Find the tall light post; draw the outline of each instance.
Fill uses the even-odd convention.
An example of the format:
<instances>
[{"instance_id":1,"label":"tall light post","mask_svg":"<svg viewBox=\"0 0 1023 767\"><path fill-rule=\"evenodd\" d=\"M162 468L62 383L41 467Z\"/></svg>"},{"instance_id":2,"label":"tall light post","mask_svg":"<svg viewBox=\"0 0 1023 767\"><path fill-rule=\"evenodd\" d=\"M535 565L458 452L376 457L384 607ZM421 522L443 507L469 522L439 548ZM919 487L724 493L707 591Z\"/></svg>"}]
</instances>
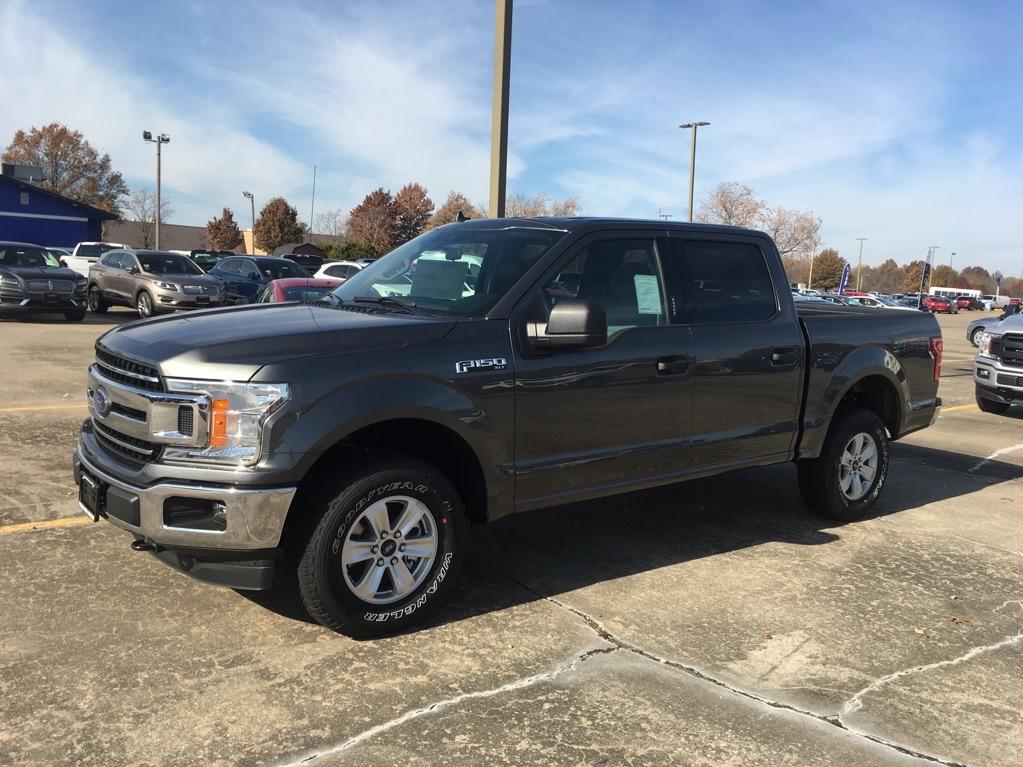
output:
<instances>
[{"instance_id":1,"label":"tall light post","mask_svg":"<svg viewBox=\"0 0 1023 767\"><path fill-rule=\"evenodd\" d=\"M496 15L492 104L491 164L490 170L489 213L490 217L501 218L505 216L507 164L509 96L513 8L513 0L496 0Z\"/></svg>"},{"instance_id":2,"label":"tall light post","mask_svg":"<svg viewBox=\"0 0 1023 767\"><path fill-rule=\"evenodd\" d=\"M953 261L954 257L957 255L956 252L951 252L950 255L950 260L949 265L950 269L952 269Z\"/></svg>"},{"instance_id":3,"label":"tall light post","mask_svg":"<svg viewBox=\"0 0 1023 767\"><path fill-rule=\"evenodd\" d=\"M861 237L856 238L859 242L859 257L857 275L857 291L861 291L862 277L862 265L863 243L867 238Z\"/></svg>"},{"instance_id":4,"label":"tall light post","mask_svg":"<svg viewBox=\"0 0 1023 767\"><path fill-rule=\"evenodd\" d=\"M316 178L317 167L314 163L313 181L312 186L312 195L309 226L309 241L311 245L313 242L313 224L315 204Z\"/></svg>"},{"instance_id":5,"label":"tall light post","mask_svg":"<svg viewBox=\"0 0 1023 767\"><path fill-rule=\"evenodd\" d=\"M251 245L253 252L255 251L254 238L255 209L254 202L254 194L248 191L242 191L242 195L250 201L252 221L251 234L252 241Z\"/></svg>"},{"instance_id":6,"label":"tall light post","mask_svg":"<svg viewBox=\"0 0 1023 767\"><path fill-rule=\"evenodd\" d=\"M150 131L143 131L143 137L144 141L156 144L157 171L156 182L155 237L155 246L158 251L160 248L161 203L161 146L165 143L169 143L170 137L166 134L161 133L154 138Z\"/></svg>"},{"instance_id":7,"label":"tall light post","mask_svg":"<svg viewBox=\"0 0 1023 767\"><path fill-rule=\"evenodd\" d=\"M679 128L692 130L689 187L688 220L693 222L694 198L695 170L697 131L699 127L709 126L710 122L699 121L681 124L680 123Z\"/></svg>"}]
</instances>

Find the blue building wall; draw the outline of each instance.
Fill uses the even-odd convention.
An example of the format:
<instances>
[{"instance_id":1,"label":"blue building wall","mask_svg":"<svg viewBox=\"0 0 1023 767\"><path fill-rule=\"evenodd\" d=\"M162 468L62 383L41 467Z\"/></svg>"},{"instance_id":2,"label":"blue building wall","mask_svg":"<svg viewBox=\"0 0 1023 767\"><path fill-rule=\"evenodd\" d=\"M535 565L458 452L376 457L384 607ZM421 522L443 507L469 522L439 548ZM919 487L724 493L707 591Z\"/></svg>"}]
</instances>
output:
<instances>
[{"instance_id":1,"label":"blue building wall","mask_svg":"<svg viewBox=\"0 0 1023 767\"><path fill-rule=\"evenodd\" d=\"M107 216L93 208L79 204L60 196L44 192L22 183L0 176L0 239L34 243L39 245L72 247L79 242L101 240L102 222Z\"/></svg>"}]
</instances>

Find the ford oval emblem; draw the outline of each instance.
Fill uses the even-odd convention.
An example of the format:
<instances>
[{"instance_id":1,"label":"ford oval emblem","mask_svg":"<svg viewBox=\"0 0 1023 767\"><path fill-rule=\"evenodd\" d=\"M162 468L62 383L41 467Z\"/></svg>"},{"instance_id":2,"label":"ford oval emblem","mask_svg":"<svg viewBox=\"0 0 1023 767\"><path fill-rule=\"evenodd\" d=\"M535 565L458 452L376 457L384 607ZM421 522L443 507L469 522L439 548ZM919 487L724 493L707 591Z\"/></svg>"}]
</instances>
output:
<instances>
[{"instance_id":1,"label":"ford oval emblem","mask_svg":"<svg viewBox=\"0 0 1023 767\"><path fill-rule=\"evenodd\" d=\"M47 283L48 285L48 289L52 291L54 287L53 281L51 280Z\"/></svg>"},{"instance_id":2,"label":"ford oval emblem","mask_svg":"<svg viewBox=\"0 0 1023 767\"><path fill-rule=\"evenodd\" d=\"M97 413L102 417L106 417L110 412L112 403L108 394L104 388L100 385L96 390L93 396L93 403Z\"/></svg>"}]
</instances>

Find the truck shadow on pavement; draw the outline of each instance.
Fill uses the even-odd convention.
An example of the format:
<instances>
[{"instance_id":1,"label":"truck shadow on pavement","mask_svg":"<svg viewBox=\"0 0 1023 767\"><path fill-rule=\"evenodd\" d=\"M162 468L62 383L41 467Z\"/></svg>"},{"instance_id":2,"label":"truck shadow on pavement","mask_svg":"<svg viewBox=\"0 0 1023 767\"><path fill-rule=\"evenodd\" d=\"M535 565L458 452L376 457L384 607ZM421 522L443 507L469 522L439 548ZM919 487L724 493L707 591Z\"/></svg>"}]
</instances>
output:
<instances>
[{"instance_id":1,"label":"truck shadow on pavement","mask_svg":"<svg viewBox=\"0 0 1023 767\"><path fill-rule=\"evenodd\" d=\"M470 553L455 590L437 616L413 632L498 611L596 584L775 541L816 547L839 539L843 524L811 513L798 496L795 465L787 464L703 479L651 490L516 515L470 531ZM877 518L973 493L995 484L1023 477L1022 466L913 445L894 444L888 483L870 518ZM273 596L248 594L254 601L286 617L309 622L295 593ZM927 480L921 480L922 469L929 469Z\"/></svg>"}]
</instances>

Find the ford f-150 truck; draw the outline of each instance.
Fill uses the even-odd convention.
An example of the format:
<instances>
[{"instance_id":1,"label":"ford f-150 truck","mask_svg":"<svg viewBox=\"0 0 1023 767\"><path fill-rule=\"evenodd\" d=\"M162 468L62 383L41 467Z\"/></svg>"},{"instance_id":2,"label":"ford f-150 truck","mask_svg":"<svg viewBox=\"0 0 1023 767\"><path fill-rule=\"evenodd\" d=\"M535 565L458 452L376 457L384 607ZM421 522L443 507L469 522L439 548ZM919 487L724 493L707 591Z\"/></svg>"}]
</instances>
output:
<instances>
[{"instance_id":1,"label":"ford f-150 truck","mask_svg":"<svg viewBox=\"0 0 1023 767\"><path fill-rule=\"evenodd\" d=\"M978 407L986 413L1005 414L1014 403L1023 404L1023 314L1013 314L984 328L979 341L979 349L974 365L974 373L976 400Z\"/></svg>"},{"instance_id":2,"label":"ford f-150 truck","mask_svg":"<svg viewBox=\"0 0 1023 767\"><path fill-rule=\"evenodd\" d=\"M99 338L87 385L91 417L85 421L73 456L82 509L132 533L132 545L195 577L243 590L296 585L310 615L328 627L362 637L394 632L421 620L444 602L466 553L467 528L512 514L746 468L795 461L802 498L815 511L845 521L860 519L878 499L889 469L888 441L930 425L937 415L942 338L932 315L825 304L794 306L780 256L768 235L738 228L594 218L472 220L436 228L381 257L322 300L202 311L119 326Z\"/></svg>"}]
</instances>

